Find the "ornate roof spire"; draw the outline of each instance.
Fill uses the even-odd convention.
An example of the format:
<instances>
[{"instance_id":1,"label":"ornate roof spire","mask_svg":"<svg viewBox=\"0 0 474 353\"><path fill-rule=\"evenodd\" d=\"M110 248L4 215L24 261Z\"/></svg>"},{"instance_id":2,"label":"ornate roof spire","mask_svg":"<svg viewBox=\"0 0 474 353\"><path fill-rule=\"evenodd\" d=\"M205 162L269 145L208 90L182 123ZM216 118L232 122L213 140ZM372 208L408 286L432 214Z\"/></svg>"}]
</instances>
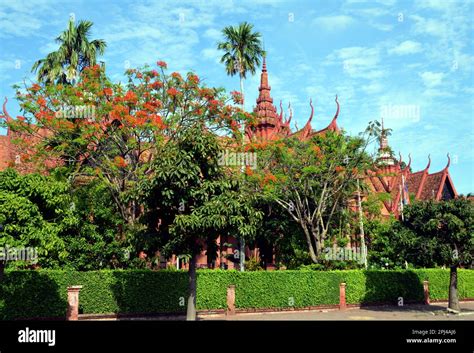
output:
<instances>
[{"instance_id":1,"label":"ornate roof spire","mask_svg":"<svg viewBox=\"0 0 474 353\"><path fill-rule=\"evenodd\" d=\"M388 140L386 135L386 131L384 128L384 121L382 116L381 121L381 129L380 144L379 151L385 150L388 146Z\"/></svg>"},{"instance_id":2,"label":"ornate roof spire","mask_svg":"<svg viewBox=\"0 0 474 353\"><path fill-rule=\"evenodd\" d=\"M384 124L383 117L382 117L380 141L380 145L378 151L378 155L379 155L378 159L381 164L387 166L391 166L395 165L395 161L390 150L386 133L386 129L384 128Z\"/></svg>"},{"instance_id":3,"label":"ornate roof spire","mask_svg":"<svg viewBox=\"0 0 474 353\"><path fill-rule=\"evenodd\" d=\"M257 116L257 131L259 131L260 136L270 137L273 133L279 122L279 116L276 108L273 104L273 99L271 96L271 88L268 83L268 76L266 62L266 56L264 56L261 76L261 80L259 88L259 95L256 101L257 104L254 110Z\"/></svg>"}]
</instances>

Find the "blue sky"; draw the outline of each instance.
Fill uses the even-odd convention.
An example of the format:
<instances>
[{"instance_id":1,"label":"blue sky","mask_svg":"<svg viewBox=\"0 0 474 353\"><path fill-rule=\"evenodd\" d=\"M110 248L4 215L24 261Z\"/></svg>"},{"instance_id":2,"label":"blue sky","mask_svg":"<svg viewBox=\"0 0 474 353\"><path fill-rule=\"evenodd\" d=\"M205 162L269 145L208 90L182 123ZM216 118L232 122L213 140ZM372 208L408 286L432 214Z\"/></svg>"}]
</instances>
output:
<instances>
[{"instance_id":1,"label":"blue sky","mask_svg":"<svg viewBox=\"0 0 474 353\"><path fill-rule=\"evenodd\" d=\"M474 134L473 29L474 3L470 1L330 1L278 1L263 0L241 1L218 0L170 1L92 1L0 0L0 97L10 97L8 108L12 117L19 114L11 85L35 79L29 70L34 62L57 48L53 40L66 26L69 16L94 21L92 38L104 38L109 46L102 60L106 62L108 74L116 81L123 80L123 73L127 67L137 67L160 60L166 61L171 71L194 71L210 86L223 86L229 91L239 89L238 77L226 77L216 46L222 27L245 21L251 22L263 34L272 95L278 107L281 98L285 108L291 100L294 119L301 129L310 115L309 98L313 99L315 110L312 128L321 129L329 123L335 111L334 96L338 94L342 110L337 123L352 135L362 131L369 121L384 117L385 125L393 129L389 142L394 151L400 151L406 161L408 153L412 155L414 171L422 169L427 165L427 155L432 154L431 172L440 171L446 164L448 151L452 158L450 171L458 193L474 192L473 138ZM259 73L245 81L246 109L252 109L258 94Z\"/></svg>"}]
</instances>

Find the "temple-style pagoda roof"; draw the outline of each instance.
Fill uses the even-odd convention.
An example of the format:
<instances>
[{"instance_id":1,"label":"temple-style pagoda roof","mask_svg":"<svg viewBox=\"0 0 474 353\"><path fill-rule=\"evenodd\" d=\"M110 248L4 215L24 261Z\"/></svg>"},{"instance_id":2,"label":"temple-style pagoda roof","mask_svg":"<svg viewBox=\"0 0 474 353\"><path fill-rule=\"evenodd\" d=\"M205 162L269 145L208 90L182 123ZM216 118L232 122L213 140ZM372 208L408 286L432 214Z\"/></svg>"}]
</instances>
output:
<instances>
[{"instance_id":1,"label":"temple-style pagoda roof","mask_svg":"<svg viewBox=\"0 0 474 353\"><path fill-rule=\"evenodd\" d=\"M259 95L256 101L257 105L254 109L254 113L256 113L257 119L256 123L245 127L246 136L249 140L254 139L275 140L283 137L292 136L305 140L316 134L324 133L327 131L339 131L337 124L337 119L340 109L339 103L336 95L336 100L337 109L335 114L329 125L323 129L319 130L313 130L311 124L314 114L314 108L311 99L309 103L311 109L311 113L307 122L303 128L291 133L290 123L292 119L292 114L291 105L289 105L290 114L288 119L284 119L282 104L280 100L280 111L279 115L276 108L273 104L273 99L271 96L271 87L268 81L268 75L266 63L266 59L264 56L261 76L261 80L259 88Z\"/></svg>"},{"instance_id":2,"label":"temple-style pagoda roof","mask_svg":"<svg viewBox=\"0 0 474 353\"><path fill-rule=\"evenodd\" d=\"M415 172L410 171L411 160L410 156L408 166L402 167L402 157L397 162L387 149L388 145L387 137L382 133L380 141L379 156L377 163L373 170L369 171L366 179L371 189L379 194L381 192L390 194L390 199L384 202L384 210L381 212L386 215L391 214L397 216L400 214L401 204L410 204L410 196L416 200L446 200L455 198L458 196L449 173L450 158L448 153L448 162L446 166L443 170L429 174L429 168L431 164L431 159L428 155L428 164L423 170Z\"/></svg>"}]
</instances>

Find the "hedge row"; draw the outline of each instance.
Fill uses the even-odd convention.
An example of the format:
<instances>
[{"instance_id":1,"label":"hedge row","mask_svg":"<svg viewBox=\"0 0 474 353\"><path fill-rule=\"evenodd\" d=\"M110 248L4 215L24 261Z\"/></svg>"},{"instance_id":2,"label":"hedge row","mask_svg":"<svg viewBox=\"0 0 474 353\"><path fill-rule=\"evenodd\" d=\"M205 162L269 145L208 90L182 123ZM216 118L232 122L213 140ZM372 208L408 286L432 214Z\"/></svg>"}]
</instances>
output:
<instances>
[{"instance_id":1,"label":"hedge row","mask_svg":"<svg viewBox=\"0 0 474 353\"><path fill-rule=\"evenodd\" d=\"M339 282L347 282L346 293L348 303L397 303L399 297L403 297L405 303L423 301L423 290L422 281L426 279L430 280L430 299L435 300L448 299L449 270L434 269L403 271L363 271L359 270L339 271L297 271L245 272L213 270L198 270L197 299L198 310L224 309L226 305L226 295L227 285L236 284L236 308L272 308L301 307L336 304L339 300ZM72 272L56 270L42 270L40 271L7 271L0 285L0 319L48 317L64 317L67 305L66 288L71 285L83 285L80 295L80 313L91 314L118 313L179 313L185 311L187 296L187 273L182 271L149 271L145 270ZM459 270L458 290L461 299L474 298L474 270Z\"/></svg>"}]
</instances>

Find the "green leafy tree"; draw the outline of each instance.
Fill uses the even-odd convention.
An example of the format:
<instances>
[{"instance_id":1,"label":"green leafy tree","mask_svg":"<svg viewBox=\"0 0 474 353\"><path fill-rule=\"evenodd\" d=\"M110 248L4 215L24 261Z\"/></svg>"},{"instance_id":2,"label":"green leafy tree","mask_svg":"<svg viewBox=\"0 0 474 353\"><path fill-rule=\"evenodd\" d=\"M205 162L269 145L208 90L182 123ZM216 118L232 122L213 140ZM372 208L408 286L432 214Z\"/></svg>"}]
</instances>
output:
<instances>
[{"instance_id":1,"label":"green leafy tree","mask_svg":"<svg viewBox=\"0 0 474 353\"><path fill-rule=\"evenodd\" d=\"M252 207L252 202L238 191L238 184L219 163L219 155L222 149L218 136L205 126L210 122L203 119L201 123L197 122L172 143L168 143L160 152L160 157L153 161L151 178L143 181L142 186L146 197L148 228L147 237L157 240L157 246L167 255L173 254L190 254L189 279L189 291L187 319L195 320L196 280L196 258L206 243L209 257L218 236L232 235L250 239L254 237L261 214Z\"/></svg>"},{"instance_id":2,"label":"green leafy tree","mask_svg":"<svg viewBox=\"0 0 474 353\"><path fill-rule=\"evenodd\" d=\"M2 226L0 230L0 246L4 248L36 248L37 265L43 267L57 267L64 264L67 259L68 253L63 235L71 228L79 226L79 221L71 209L72 199L68 192L68 184L64 182L55 180L52 178L36 174L20 175L12 169L8 169L0 173L0 222ZM12 266L31 266L31 262L16 262L6 263ZM1 271L6 266L5 261L0 261Z\"/></svg>"},{"instance_id":3,"label":"green leafy tree","mask_svg":"<svg viewBox=\"0 0 474 353\"><path fill-rule=\"evenodd\" d=\"M329 132L324 135L314 136L308 141L301 141L296 138L290 138L266 145L248 146L249 150L261 148L258 160L260 164L256 172L250 171L249 182L250 189L257 193L263 193L264 197L279 204L302 230L311 261L317 263L320 259L325 244L332 236L331 231L338 228L338 218L342 210L347 209L347 200L353 197L356 187L357 178L369 167L370 159L365 152L368 141L362 138L352 138L340 133Z\"/></svg>"},{"instance_id":4,"label":"green leafy tree","mask_svg":"<svg viewBox=\"0 0 474 353\"><path fill-rule=\"evenodd\" d=\"M54 83L75 83L79 77L80 72L85 68L96 64L98 55L102 55L105 51L106 45L105 41L101 39L97 39L90 41L90 31L93 23L89 21L81 21L76 25L73 19L69 19L68 28L57 37L56 41L59 45L59 49L47 55L46 58L36 61L32 68L32 72L37 72L39 82L43 82L47 84Z\"/></svg>"},{"instance_id":5,"label":"green leafy tree","mask_svg":"<svg viewBox=\"0 0 474 353\"><path fill-rule=\"evenodd\" d=\"M129 261L122 256L127 245L131 249L130 244L124 244L117 236L117 229L120 222L120 218L108 193L106 187L97 180L85 185L72 186L69 181L56 171L51 175L27 174L22 176L12 169L8 169L0 173L0 248L35 248L37 257L35 262L16 261L0 264L18 268L30 267L53 268L69 268L79 270L97 270L103 268L127 268Z\"/></svg>"},{"instance_id":6,"label":"green leafy tree","mask_svg":"<svg viewBox=\"0 0 474 353\"><path fill-rule=\"evenodd\" d=\"M406 261L416 267L427 267L446 266L450 268L449 300L449 308L459 311L459 302L457 292L457 267L462 266L472 266L474 250L474 207L471 201L465 198L458 198L453 200L436 202L432 201L416 202L407 206L404 210L405 218L403 222L394 222L388 232L378 240L378 248L385 248L385 256L394 264L399 266Z\"/></svg>"}]
</instances>

